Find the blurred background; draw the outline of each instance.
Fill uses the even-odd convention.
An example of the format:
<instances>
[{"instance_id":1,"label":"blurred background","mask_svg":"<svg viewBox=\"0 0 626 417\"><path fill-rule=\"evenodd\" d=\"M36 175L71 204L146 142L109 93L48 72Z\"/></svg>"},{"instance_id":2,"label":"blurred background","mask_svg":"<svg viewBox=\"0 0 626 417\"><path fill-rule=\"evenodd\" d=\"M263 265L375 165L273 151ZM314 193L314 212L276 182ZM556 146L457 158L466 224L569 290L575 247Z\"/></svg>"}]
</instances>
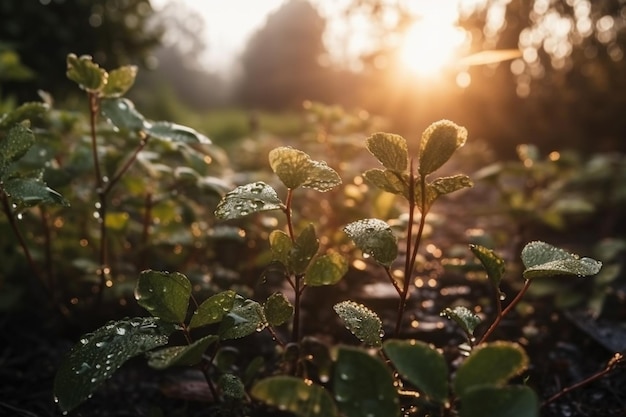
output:
<instances>
[{"instance_id":1,"label":"blurred background","mask_svg":"<svg viewBox=\"0 0 626 417\"><path fill-rule=\"evenodd\" d=\"M259 129L290 135L302 128L298 118L306 100L341 106L386 118L389 130L415 141L428 124L444 117L468 128L472 140L482 140L502 158L514 156L517 143L534 143L545 154L555 149L573 148L581 152L626 151L626 66L624 60L626 9L625 0L430 0L154 0L3 0L0 5L0 96L4 104L37 99L38 90L48 91L57 102L72 103L73 95L80 94L65 77L65 59L68 53L89 54L106 70L128 63L139 65L139 77L129 96L147 117L171 120L196 128L218 143L227 145Z\"/></svg>"}]
</instances>

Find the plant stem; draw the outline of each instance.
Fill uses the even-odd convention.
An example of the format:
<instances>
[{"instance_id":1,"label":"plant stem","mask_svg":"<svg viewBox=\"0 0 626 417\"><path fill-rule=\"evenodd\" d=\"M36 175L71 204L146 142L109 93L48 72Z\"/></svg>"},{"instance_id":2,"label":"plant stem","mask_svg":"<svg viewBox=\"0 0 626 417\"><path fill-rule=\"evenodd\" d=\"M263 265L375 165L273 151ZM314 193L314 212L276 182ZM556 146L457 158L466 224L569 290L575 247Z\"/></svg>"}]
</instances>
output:
<instances>
[{"instance_id":1,"label":"plant stem","mask_svg":"<svg viewBox=\"0 0 626 417\"><path fill-rule=\"evenodd\" d=\"M294 311L292 331L292 342L298 343L300 339L300 311L301 297L304 287L301 287L303 276L295 276L294 298Z\"/></svg>"},{"instance_id":2,"label":"plant stem","mask_svg":"<svg viewBox=\"0 0 626 417\"><path fill-rule=\"evenodd\" d=\"M524 286L516 296L506 308L499 313L494 321L477 344L481 344L485 342L488 337L492 334L504 317L506 315L515 307L522 298L529 288L532 281L530 280L526 280Z\"/></svg>"}]
</instances>

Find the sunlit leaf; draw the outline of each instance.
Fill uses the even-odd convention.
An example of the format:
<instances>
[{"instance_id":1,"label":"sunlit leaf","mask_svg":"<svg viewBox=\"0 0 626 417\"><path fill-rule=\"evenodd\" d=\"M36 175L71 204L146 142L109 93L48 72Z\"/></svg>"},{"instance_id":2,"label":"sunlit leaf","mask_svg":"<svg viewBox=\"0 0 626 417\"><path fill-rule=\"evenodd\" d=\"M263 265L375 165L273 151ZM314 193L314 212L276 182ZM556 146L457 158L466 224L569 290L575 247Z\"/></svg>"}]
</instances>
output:
<instances>
[{"instance_id":1,"label":"sunlit leaf","mask_svg":"<svg viewBox=\"0 0 626 417\"><path fill-rule=\"evenodd\" d=\"M480 245L470 244L470 249L479 260L483 266L492 285L499 291L500 282L505 272L505 261L492 250Z\"/></svg>"},{"instance_id":2,"label":"sunlit leaf","mask_svg":"<svg viewBox=\"0 0 626 417\"><path fill-rule=\"evenodd\" d=\"M318 385L305 382L303 379L290 376L276 376L263 379L259 381L252 387L251 394L253 398L266 404L292 413L299 417L338 417L338 412L331 396L324 388Z\"/></svg>"},{"instance_id":3,"label":"sunlit leaf","mask_svg":"<svg viewBox=\"0 0 626 417\"><path fill-rule=\"evenodd\" d=\"M320 192L325 192L331 190L342 183L342 182L337 172L325 163L327 162L311 161L308 178L301 186L305 188L310 188Z\"/></svg>"},{"instance_id":4,"label":"sunlit leaf","mask_svg":"<svg viewBox=\"0 0 626 417\"><path fill-rule=\"evenodd\" d=\"M194 312L189 323L189 328L191 329L211 324L220 322L223 318L233 307L236 294L233 290L227 290L214 295L202 302Z\"/></svg>"},{"instance_id":5,"label":"sunlit leaf","mask_svg":"<svg viewBox=\"0 0 626 417\"><path fill-rule=\"evenodd\" d=\"M304 152L288 147L279 147L270 151L269 156L269 162L272 169L280 179L285 186L290 189L295 189L302 186L324 192L329 190L340 184L341 180L336 172L325 163L312 160L309 155Z\"/></svg>"},{"instance_id":6,"label":"sunlit leaf","mask_svg":"<svg viewBox=\"0 0 626 417\"><path fill-rule=\"evenodd\" d=\"M293 305L289 301L282 293L277 292L269 296L263 307L265 316L270 326L279 326L285 323L292 317L294 309Z\"/></svg>"},{"instance_id":7,"label":"sunlit leaf","mask_svg":"<svg viewBox=\"0 0 626 417\"><path fill-rule=\"evenodd\" d=\"M85 55L78 57L75 54L71 53L67 57L67 70L66 74L69 79L77 83L81 89L85 90L91 93L97 93L103 88L107 81L107 72L94 63L91 56Z\"/></svg>"},{"instance_id":8,"label":"sunlit leaf","mask_svg":"<svg viewBox=\"0 0 626 417\"><path fill-rule=\"evenodd\" d=\"M63 206L69 206L70 204L62 195L47 186L44 182L37 178L12 178L5 181L3 185L4 191L12 202L19 209L27 207L31 207L40 204L51 204Z\"/></svg>"},{"instance_id":9,"label":"sunlit leaf","mask_svg":"<svg viewBox=\"0 0 626 417\"><path fill-rule=\"evenodd\" d=\"M461 405L459 415L461 417L539 417L539 402L536 394L529 386L511 386L499 387L487 385L481 385L468 389L461 399Z\"/></svg>"},{"instance_id":10,"label":"sunlit leaf","mask_svg":"<svg viewBox=\"0 0 626 417\"><path fill-rule=\"evenodd\" d=\"M344 227L345 232L364 253L372 257L379 263L385 266L390 266L397 256L397 239L390 227L386 222L378 219L363 219L349 224Z\"/></svg>"},{"instance_id":11,"label":"sunlit leaf","mask_svg":"<svg viewBox=\"0 0 626 417\"><path fill-rule=\"evenodd\" d=\"M443 195L451 193L460 190L464 188L468 188L473 186L472 182L468 176L460 174L455 176L445 177L438 178L429 184L428 185L435 193L437 197Z\"/></svg>"},{"instance_id":12,"label":"sunlit leaf","mask_svg":"<svg viewBox=\"0 0 626 417\"><path fill-rule=\"evenodd\" d=\"M270 247L274 258L287 268L289 265L289 255L291 252L293 245L291 238L284 232L279 230L275 230L270 233L269 238Z\"/></svg>"},{"instance_id":13,"label":"sunlit leaf","mask_svg":"<svg viewBox=\"0 0 626 417\"><path fill-rule=\"evenodd\" d=\"M476 327L480 324L481 321L479 316L472 311L467 308L463 306L456 306L453 308L447 308L443 310L441 314L457 323L462 329L466 334L472 336Z\"/></svg>"},{"instance_id":14,"label":"sunlit leaf","mask_svg":"<svg viewBox=\"0 0 626 417\"><path fill-rule=\"evenodd\" d=\"M542 277L548 277L561 275L586 276L596 275L602 267L602 263L591 258L585 257L581 258L577 255L571 254L564 250L540 241L534 241L527 244L522 251L521 257L525 268L523 275L525 279L532 279Z\"/></svg>"},{"instance_id":15,"label":"sunlit leaf","mask_svg":"<svg viewBox=\"0 0 626 417\"><path fill-rule=\"evenodd\" d=\"M346 346L337 348L337 358L334 369L333 388L335 400L342 414L347 417L400 417L400 410L399 401L391 372L382 360L364 350Z\"/></svg>"},{"instance_id":16,"label":"sunlit leaf","mask_svg":"<svg viewBox=\"0 0 626 417\"><path fill-rule=\"evenodd\" d=\"M342 320L346 328L365 344L374 347L380 347L382 343L383 332L382 327L382 323L378 315L363 305L352 301L344 301L334 305L334 310Z\"/></svg>"},{"instance_id":17,"label":"sunlit leaf","mask_svg":"<svg viewBox=\"0 0 626 417\"><path fill-rule=\"evenodd\" d=\"M159 121L155 122L151 122L146 124L144 128L145 132L154 137L161 140L174 142L187 143L193 143L208 144L212 143L209 138L193 129L186 126L164 121Z\"/></svg>"},{"instance_id":18,"label":"sunlit leaf","mask_svg":"<svg viewBox=\"0 0 626 417\"><path fill-rule=\"evenodd\" d=\"M102 95L108 98L119 97L125 94L130 88L134 84L137 72L137 67L133 65L127 65L111 71L108 75L108 78L106 84L102 90Z\"/></svg>"},{"instance_id":19,"label":"sunlit leaf","mask_svg":"<svg viewBox=\"0 0 626 417\"><path fill-rule=\"evenodd\" d=\"M240 218L255 213L272 210L282 209L284 205L272 187L261 181L240 186L227 193L220 201L215 211L215 216L220 219L226 220Z\"/></svg>"},{"instance_id":20,"label":"sunlit leaf","mask_svg":"<svg viewBox=\"0 0 626 417\"><path fill-rule=\"evenodd\" d=\"M209 335L200 339L189 345L179 346L174 346L154 351L148 352L148 365L153 368L161 370L174 366L192 366L197 364L202 360L202 356L210 345L218 341L219 337L215 335Z\"/></svg>"},{"instance_id":21,"label":"sunlit leaf","mask_svg":"<svg viewBox=\"0 0 626 417\"><path fill-rule=\"evenodd\" d=\"M245 299L237 294L234 300L233 307L223 318L220 324L219 333L220 339L224 340L241 338L260 330L266 327L267 323L261 305L255 301L249 299Z\"/></svg>"},{"instance_id":22,"label":"sunlit leaf","mask_svg":"<svg viewBox=\"0 0 626 417\"><path fill-rule=\"evenodd\" d=\"M130 358L168 343L168 337L175 329L173 324L164 322L157 318L135 318L109 322L94 332L83 336L62 361L55 376L53 389L56 402L63 412L69 412L91 396L94 391Z\"/></svg>"},{"instance_id":23,"label":"sunlit leaf","mask_svg":"<svg viewBox=\"0 0 626 417\"><path fill-rule=\"evenodd\" d=\"M332 285L340 281L347 272L348 270L348 261L340 254L330 250L328 253L315 259L308 269L306 271L304 280L307 285L314 286Z\"/></svg>"},{"instance_id":24,"label":"sunlit leaf","mask_svg":"<svg viewBox=\"0 0 626 417\"><path fill-rule=\"evenodd\" d=\"M366 181L380 189L387 192L398 195L401 195L408 199L409 198L408 191L408 183L401 174L395 171L376 169L371 169L366 171L365 171L363 175Z\"/></svg>"},{"instance_id":25,"label":"sunlit leaf","mask_svg":"<svg viewBox=\"0 0 626 417\"><path fill-rule=\"evenodd\" d=\"M474 349L468 358L459 366L454 382L454 388L456 393L462 397L467 391L473 387L486 384L496 386L503 386L513 377L522 373L528 366L528 358L525 351L519 344L503 341L480 345Z\"/></svg>"},{"instance_id":26,"label":"sunlit leaf","mask_svg":"<svg viewBox=\"0 0 626 417\"><path fill-rule=\"evenodd\" d=\"M442 166L452 155L457 149L465 144L467 137L467 130L463 127L459 126L448 120L441 120L432 124L423 132L419 156L419 166L418 170L421 175L425 176L433 172Z\"/></svg>"},{"instance_id":27,"label":"sunlit leaf","mask_svg":"<svg viewBox=\"0 0 626 417\"><path fill-rule=\"evenodd\" d=\"M446 361L442 354L429 344L415 340L388 340L383 345L383 350L401 376L413 384L418 390L429 398L440 403L446 402L448 397L448 366Z\"/></svg>"},{"instance_id":28,"label":"sunlit leaf","mask_svg":"<svg viewBox=\"0 0 626 417\"><path fill-rule=\"evenodd\" d=\"M49 110L49 105L42 102L27 102L8 112L0 115L0 131L9 128L25 120L31 120L39 117Z\"/></svg>"},{"instance_id":29,"label":"sunlit leaf","mask_svg":"<svg viewBox=\"0 0 626 417\"><path fill-rule=\"evenodd\" d=\"M115 126L120 129L132 131L138 131L143 130L146 126L146 121L143 115L136 110L133 102L125 98L113 98L109 99L103 99L100 105L102 114L111 123Z\"/></svg>"},{"instance_id":30,"label":"sunlit leaf","mask_svg":"<svg viewBox=\"0 0 626 417\"><path fill-rule=\"evenodd\" d=\"M319 248L319 242L313 224L309 224L297 237L289 254L289 268L297 275L304 273L309 265L313 257L316 255Z\"/></svg>"},{"instance_id":31,"label":"sunlit leaf","mask_svg":"<svg viewBox=\"0 0 626 417\"><path fill-rule=\"evenodd\" d=\"M154 316L160 318L165 321L176 323L183 323L186 317L191 291L191 284L185 275L177 272L163 272L151 270L146 270L141 272L140 276L135 289L135 297L139 305L143 307Z\"/></svg>"},{"instance_id":32,"label":"sunlit leaf","mask_svg":"<svg viewBox=\"0 0 626 417\"><path fill-rule=\"evenodd\" d=\"M385 168L401 172L406 171L408 167L408 150L406 140L401 136L393 134L378 132L367 138L366 143L367 148L380 162Z\"/></svg>"}]
</instances>

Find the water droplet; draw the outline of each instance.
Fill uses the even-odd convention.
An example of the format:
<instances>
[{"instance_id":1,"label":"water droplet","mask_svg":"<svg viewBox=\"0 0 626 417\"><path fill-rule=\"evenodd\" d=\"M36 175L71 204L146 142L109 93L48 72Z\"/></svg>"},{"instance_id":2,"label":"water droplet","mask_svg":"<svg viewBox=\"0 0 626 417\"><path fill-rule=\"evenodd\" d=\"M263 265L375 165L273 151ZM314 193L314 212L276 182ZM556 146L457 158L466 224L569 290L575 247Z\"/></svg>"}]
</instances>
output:
<instances>
[{"instance_id":1,"label":"water droplet","mask_svg":"<svg viewBox=\"0 0 626 417\"><path fill-rule=\"evenodd\" d=\"M502 301L506 299L506 294L504 293L500 293L499 298Z\"/></svg>"},{"instance_id":2,"label":"water droplet","mask_svg":"<svg viewBox=\"0 0 626 417\"><path fill-rule=\"evenodd\" d=\"M106 345L106 342L102 341L98 341L100 342L96 342L95 346L98 348L100 348Z\"/></svg>"}]
</instances>

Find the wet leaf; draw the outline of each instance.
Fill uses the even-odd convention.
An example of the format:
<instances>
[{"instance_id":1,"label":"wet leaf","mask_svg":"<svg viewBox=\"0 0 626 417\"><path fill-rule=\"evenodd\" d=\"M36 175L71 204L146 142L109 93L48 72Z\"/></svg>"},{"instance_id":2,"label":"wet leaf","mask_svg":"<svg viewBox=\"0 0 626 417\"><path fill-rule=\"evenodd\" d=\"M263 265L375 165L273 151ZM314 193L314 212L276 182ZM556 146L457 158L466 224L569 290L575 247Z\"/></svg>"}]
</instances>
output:
<instances>
[{"instance_id":1,"label":"wet leaf","mask_svg":"<svg viewBox=\"0 0 626 417\"><path fill-rule=\"evenodd\" d=\"M521 257L525 267L523 274L525 279L531 279L543 277L549 277L561 275L588 276L594 275L598 273L602 267L602 263L593 259L585 257L581 258L577 255L571 254L564 250L540 241L534 241L527 244L522 251Z\"/></svg>"},{"instance_id":2,"label":"wet leaf","mask_svg":"<svg viewBox=\"0 0 626 417\"><path fill-rule=\"evenodd\" d=\"M394 170L400 172L406 171L408 167L408 150L406 140L401 136L393 134L378 132L367 138L366 143L367 148L380 162L384 167L390 170Z\"/></svg>"},{"instance_id":3,"label":"wet leaf","mask_svg":"<svg viewBox=\"0 0 626 417\"><path fill-rule=\"evenodd\" d=\"M270 151L269 156L269 162L272 169L286 187L293 190L299 187L303 187L312 188L318 191L323 192L328 191L340 184L341 180L336 172L325 163L312 160L309 155L304 152L288 147L279 147Z\"/></svg>"},{"instance_id":4,"label":"wet leaf","mask_svg":"<svg viewBox=\"0 0 626 417\"><path fill-rule=\"evenodd\" d=\"M319 242L313 224L309 224L297 237L289 254L289 267L291 271L297 275L303 274L306 270L314 256L316 255L319 248Z\"/></svg>"},{"instance_id":5,"label":"wet leaf","mask_svg":"<svg viewBox=\"0 0 626 417\"><path fill-rule=\"evenodd\" d=\"M48 104L41 102L27 102L8 112L0 115L0 130L4 130L22 122L26 120L31 120L39 117L49 110L50 106ZM2 155L1 151L0 155Z\"/></svg>"},{"instance_id":6,"label":"wet leaf","mask_svg":"<svg viewBox=\"0 0 626 417\"><path fill-rule=\"evenodd\" d=\"M224 220L235 219L259 212L281 209L285 207L273 188L267 184L261 181L240 186L227 193L220 201L215 211L215 216L220 219Z\"/></svg>"},{"instance_id":7,"label":"wet leaf","mask_svg":"<svg viewBox=\"0 0 626 417\"><path fill-rule=\"evenodd\" d=\"M332 285L340 281L347 272L348 270L348 263L342 255L333 251L329 251L328 253L315 259L308 269L306 271L304 280L307 285L314 286Z\"/></svg>"},{"instance_id":8,"label":"wet leaf","mask_svg":"<svg viewBox=\"0 0 626 417\"><path fill-rule=\"evenodd\" d=\"M471 388L465 393L461 399L460 417L539 417L539 402L536 394L530 387L524 386L507 386L505 387L485 386L484 385Z\"/></svg>"},{"instance_id":9,"label":"wet leaf","mask_svg":"<svg viewBox=\"0 0 626 417\"><path fill-rule=\"evenodd\" d=\"M180 323L184 322L187 314L189 299L191 292L191 284L185 275L177 272L163 272L151 270L146 270L141 272L135 291L135 297L139 305L149 311L153 316L158 317L167 322Z\"/></svg>"},{"instance_id":10,"label":"wet leaf","mask_svg":"<svg viewBox=\"0 0 626 417\"><path fill-rule=\"evenodd\" d=\"M132 86L134 84L137 73L137 67L133 65L127 65L111 71L108 75L107 81L102 90L102 96L109 98L119 97L125 94Z\"/></svg>"},{"instance_id":11,"label":"wet leaf","mask_svg":"<svg viewBox=\"0 0 626 417\"><path fill-rule=\"evenodd\" d=\"M364 172L364 177L366 181L380 189L387 192L398 195L401 195L408 199L409 198L408 191L408 183L401 174L395 171L375 169L371 169Z\"/></svg>"},{"instance_id":12,"label":"wet leaf","mask_svg":"<svg viewBox=\"0 0 626 417\"><path fill-rule=\"evenodd\" d=\"M189 345L181 346L174 346L154 351L148 352L148 365L153 368L160 370L175 366L192 366L197 364L202 360L202 356L210 345L218 341L219 337L215 335L208 335L196 341Z\"/></svg>"},{"instance_id":13,"label":"wet leaf","mask_svg":"<svg viewBox=\"0 0 626 417\"><path fill-rule=\"evenodd\" d=\"M252 397L270 406L276 407L280 410L289 411L299 417L338 417L338 412L330 394L323 387L314 384L310 384L299 378L288 376L275 376L258 381L252 388L251 393Z\"/></svg>"},{"instance_id":14,"label":"wet leaf","mask_svg":"<svg viewBox=\"0 0 626 417\"><path fill-rule=\"evenodd\" d=\"M430 345L420 341L414 340L388 340L383 345L383 349L386 355L391 361L401 376L410 382L423 394L429 398L440 403L445 403L448 398L448 367L445 359L442 354Z\"/></svg>"},{"instance_id":15,"label":"wet leaf","mask_svg":"<svg viewBox=\"0 0 626 417\"><path fill-rule=\"evenodd\" d=\"M352 301L344 301L334 305L334 310L342 320L346 328L365 344L374 347L381 347L383 334L382 323L378 315L363 305Z\"/></svg>"},{"instance_id":16,"label":"wet leaf","mask_svg":"<svg viewBox=\"0 0 626 417\"><path fill-rule=\"evenodd\" d=\"M458 395L463 396L473 387L487 384L495 386L502 386L506 384L510 378L520 374L528 368L528 358L523 348L518 344L510 342L500 341L487 344L483 344L474 349L470 355L459 367L454 382L454 387L455 391Z\"/></svg>"},{"instance_id":17,"label":"wet leaf","mask_svg":"<svg viewBox=\"0 0 626 417\"><path fill-rule=\"evenodd\" d=\"M102 115L112 124L118 128L123 130L134 131L140 131L146 128L147 123L143 115L136 110L133 102L125 98L112 98L110 99L103 99L100 104Z\"/></svg>"},{"instance_id":18,"label":"wet leaf","mask_svg":"<svg viewBox=\"0 0 626 417\"><path fill-rule=\"evenodd\" d=\"M459 126L448 120L441 120L432 124L424 131L422 135L419 159L419 166L418 170L421 176L425 176L433 172L442 166L452 155L456 150L465 144L467 137L467 130L463 127Z\"/></svg>"},{"instance_id":19,"label":"wet leaf","mask_svg":"<svg viewBox=\"0 0 626 417\"><path fill-rule=\"evenodd\" d=\"M55 400L63 412L69 412L83 402L107 379L130 358L168 343L168 337L175 329L174 324L166 323L157 318L150 317L125 319L108 323L94 332L83 336L62 361L55 376L54 383L54 392Z\"/></svg>"},{"instance_id":20,"label":"wet leaf","mask_svg":"<svg viewBox=\"0 0 626 417\"><path fill-rule=\"evenodd\" d=\"M35 141L34 135L30 129L18 124L11 128L5 138L0 140L0 175L3 175L9 165L17 161L25 155L27 151L31 148Z\"/></svg>"},{"instance_id":21,"label":"wet leaf","mask_svg":"<svg viewBox=\"0 0 626 417\"><path fill-rule=\"evenodd\" d=\"M288 267L289 265L289 255L292 249L293 244L289 236L284 232L279 230L275 230L270 233L269 240L270 246L273 256L275 260L280 262L283 266Z\"/></svg>"},{"instance_id":22,"label":"wet leaf","mask_svg":"<svg viewBox=\"0 0 626 417\"><path fill-rule=\"evenodd\" d=\"M487 274L489 280L495 288L499 291L500 282L505 272L505 261L492 250L480 245L470 244L470 249L482 264Z\"/></svg>"},{"instance_id":23,"label":"wet leaf","mask_svg":"<svg viewBox=\"0 0 626 417\"><path fill-rule=\"evenodd\" d=\"M227 290L214 295L202 302L194 312L189 323L189 328L191 329L204 326L211 324L220 322L223 318L233 307L236 294L233 290Z\"/></svg>"},{"instance_id":24,"label":"wet leaf","mask_svg":"<svg viewBox=\"0 0 626 417\"><path fill-rule=\"evenodd\" d=\"M293 315L294 307L282 293L277 292L269 296L263 307L265 316L269 325L274 326L279 326L287 322Z\"/></svg>"},{"instance_id":25,"label":"wet leaf","mask_svg":"<svg viewBox=\"0 0 626 417\"><path fill-rule=\"evenodd\" d=\"M456 306L453 308L447 308L443 310L441 314L457 323L467 335L472 336L476 327L480 324L481 321L479 316L474 313L474 312L463 306Z\"/></svg>"},{"instance_id":26,"label":"wet leaf","mask_svg":"<svg viewBox=\"0 0 626 417\"><path fill-rule=\"evenodd\" d=\"M234 300L233 308L225 315L220 324L219 335L221 340L236 339L244 337L255 332L263 329L267 325L261 305L253 300L247 299L237 295Z\"/></svg>"},{"instance_id":27,"label":"wet leaf","mask_svg":"<svg viewBox=\"0 0 626 417\"><path fill-rule=\"evenodd\" d=\"M153 122L147 123L144 129L146 133L153 137L164 141L182 143L189 143L210 144L212 143L209 138L193 129L186 126L164 121Z\"/></svg>"},{"instance_id":28,"label":"wet leaf","mask_svg":"<svg viewBox=\"0 0 626 417\"><path fill-rule=\"evenodd\" d=\"M27 207L31 207L40 204L52 204L69 207L69 202L60 194L54 190L46 186L46 184L37 178L13 178L3 182L4 190L11 202L17 206L18 210Z\"/></svg>"},{"instance_id":29,"label":"wet leaf","mask_svg":"<svg viewBox=\"0 0 626 417\"><path fill-rule=\"evenodd\" d=\"M246 392L244 384L241 379L237 376L232 374L227 373L220 376L217 382L218 387L223 396L225 400L230 401L243 401L246 396Z\"/></svg>"},{"instance_id":30,"label":"wet leaf","mask_svg":"<svg viewBox=\"0 0 626 417\"><path fill-rule=\"evenodd\" d=\"M344 226L345 233L352 239L357 247L365 254L373 257L379 263L388 267L397 258L397 239L389 225L384 221L377 219L362 219Z\"/></svg>"},{"instance_id":31,"label":"wet leaf","mask_svg":"<svg viewBox=\"0 0 626 417\"><path fill-rule=\"evenodd\" d=\"M348 417L396 417L400 415L399 401L396 392L392 375L389 368L377 357L370 355L367 351L351 347L338 347L337 352L337 359L335 364L333 382L335 400L342 414Z\"/></svg>"},{"instance_id":32,"label":"wet leaf","mask_svg":"<svg viewBox=\"0 0 626 417\"><path fill-rule=\"evenodd\" d=\"M440 196L454 192L460 190L464 188L468 188L473 186L473 184L469 177L465 175L460 174L454 176L438 178L428 185L428 186L432 191L435 196L435 199Z\"/></svg>"},{"instance_id":33,"label":"wet leaf","mask_svg":"<svg viewBox=\"0 0 626 417\"><path fill-rule=\"evenodd\" d=\"M104 86L106 84L108 75L106 71L93 62L92 57L88 55L83 55L79 57L71 53L67 57L67 70L66 74L69 79L77 83L80 88L91 93L98 93Z\"/></svg>"}]
</instances>

